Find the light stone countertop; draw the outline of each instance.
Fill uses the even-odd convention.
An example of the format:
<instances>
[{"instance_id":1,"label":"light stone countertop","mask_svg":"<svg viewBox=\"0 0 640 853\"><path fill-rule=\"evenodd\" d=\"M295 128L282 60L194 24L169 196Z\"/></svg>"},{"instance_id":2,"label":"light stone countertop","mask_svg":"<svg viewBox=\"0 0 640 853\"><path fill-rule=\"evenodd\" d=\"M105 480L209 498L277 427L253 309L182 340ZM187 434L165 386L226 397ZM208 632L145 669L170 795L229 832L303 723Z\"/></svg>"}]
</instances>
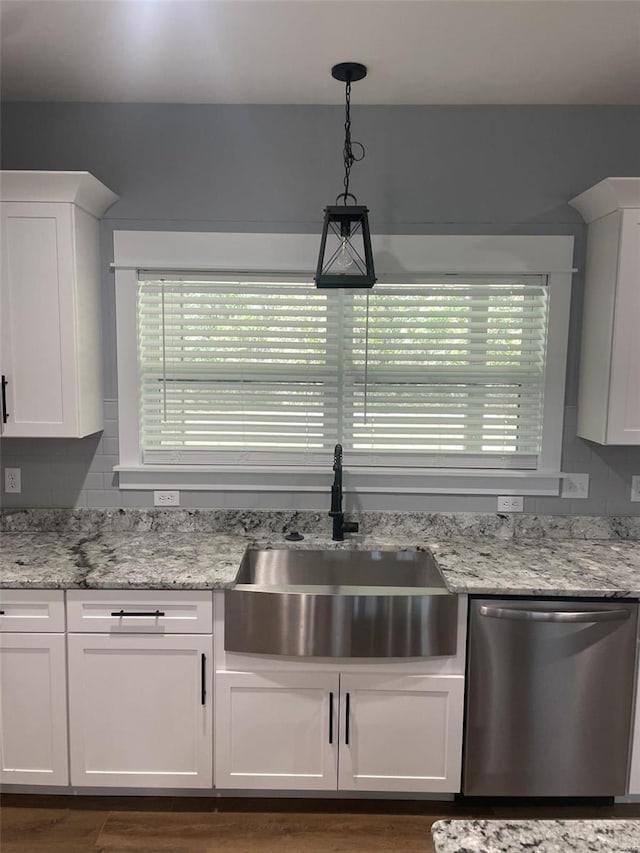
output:
<instances>
[{"instance_id":1,"label":"light stone countertop","mask_svg":"<svg viewBox=\"0 0 640 853\"><path fill-rule=\"evenodd\" d=\"M640 542L591 541L567 540L520 542L485 539L433 543L431 549L450 590L457 593L616 597L640 597Z\"/></svg>"},{"instance_id":2,"label":"light stone countertop","mask_svg":"<svg viewBox=\"0 0 640 853\"><path fill-rule=\"evenodd\" d=\"M593 819L589 820L448 820L434 822L432 833L436 853L539 853L637 853L640 849L640 820Z\"/></svg>"},{"instance_id":3,"label":"light stone countertop","mask_svg":"<svg viewBox=\"0 0 640 853\"><path fill-rule=\"evenodd\" d=\"M207 535L190 533L109 533L90 535L44 532L31 533L3 533L0 545L0 588L173 589L214 589L232 586L248 543L246 537L220 534Z\"/></svg>"},{"instance_id":4,"label":"light stone countertop","mask_svg":"<svg viewBox=\"0 0 640 853\"><path fill-rule=\"evenodd\" d=\"M20 532L0 534L0 588L170 589L211 589L232 587L246 547L360 550L427 550L433 553L451 593L474 593L492 595L640 597L640 541L535 540L528 542L503 540L487 536L431 541L401 533L396 537L354 536L341 543L332 542L329 536L306 535L302 543L287 542L279 535L271 533L235 534L169 531L165 532Z\"/></svg>"}]
</instances>

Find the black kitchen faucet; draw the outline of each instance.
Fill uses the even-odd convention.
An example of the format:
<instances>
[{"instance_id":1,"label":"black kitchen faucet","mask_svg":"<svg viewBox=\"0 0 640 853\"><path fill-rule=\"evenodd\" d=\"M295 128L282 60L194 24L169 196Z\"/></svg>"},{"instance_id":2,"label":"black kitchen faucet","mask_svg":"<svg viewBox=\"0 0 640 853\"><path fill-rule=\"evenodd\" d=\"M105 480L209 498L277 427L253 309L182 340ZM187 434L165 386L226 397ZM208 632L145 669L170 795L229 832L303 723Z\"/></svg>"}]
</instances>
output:
<instances>
[{"instance_id":1,"label":"black kitchen faucet","mask_svg":"<svg viewBox=\"0 0 640 853\"><path fill-rule=\"evenodd\" d=\"M334 450L334 459L333 463L334 477L334 481L331 490L331 506L329 514L333 521L333 528L332 539L335 541L344 541L344 533L353 533L358 532L359 526L357 522L349 522L345 521L342 509L342 456L343 450L341 444L336 444Z\"/></svg>"}]
</instances>

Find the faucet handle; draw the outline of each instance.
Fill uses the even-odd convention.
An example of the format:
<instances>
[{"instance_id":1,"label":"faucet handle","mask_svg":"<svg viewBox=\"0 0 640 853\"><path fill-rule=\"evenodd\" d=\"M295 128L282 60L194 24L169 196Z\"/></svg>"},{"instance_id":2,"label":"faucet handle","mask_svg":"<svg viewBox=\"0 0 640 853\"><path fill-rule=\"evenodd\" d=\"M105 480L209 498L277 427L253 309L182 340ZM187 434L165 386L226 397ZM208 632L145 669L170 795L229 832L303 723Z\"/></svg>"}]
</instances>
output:
<instances>
[{"instance_id":1,"label":"faucet handle","mask_svg":"<svg viewBox=\"0 0 640 853\"><path fill-rule=\"evenodd\" d=\"M359 522L345 521L343 524L343 532L348 533L357 533L359 530Z\"/></svg>"}]
</instances>

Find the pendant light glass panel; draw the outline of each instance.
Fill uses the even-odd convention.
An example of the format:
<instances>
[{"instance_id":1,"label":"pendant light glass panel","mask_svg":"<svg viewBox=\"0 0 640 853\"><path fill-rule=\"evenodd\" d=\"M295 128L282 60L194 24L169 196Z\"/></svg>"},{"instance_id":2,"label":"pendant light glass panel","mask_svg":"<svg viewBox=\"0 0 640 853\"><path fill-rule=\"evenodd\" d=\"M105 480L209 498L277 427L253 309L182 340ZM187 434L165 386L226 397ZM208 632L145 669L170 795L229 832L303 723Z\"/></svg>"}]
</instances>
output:
<instances>
[{"instance_id":1,"label":"pendant light glass panel","mask_svg":"<svg viewBox=\"0 0 640 853\"><path fill-rule=\"evenodd\" d=\"M376 281L368 219L368 210L365 206L355 205L334 205L326 208L318 263L315 279L317 287L352 287L357 288L372 287Z\"/></svg>"}]
</instances>

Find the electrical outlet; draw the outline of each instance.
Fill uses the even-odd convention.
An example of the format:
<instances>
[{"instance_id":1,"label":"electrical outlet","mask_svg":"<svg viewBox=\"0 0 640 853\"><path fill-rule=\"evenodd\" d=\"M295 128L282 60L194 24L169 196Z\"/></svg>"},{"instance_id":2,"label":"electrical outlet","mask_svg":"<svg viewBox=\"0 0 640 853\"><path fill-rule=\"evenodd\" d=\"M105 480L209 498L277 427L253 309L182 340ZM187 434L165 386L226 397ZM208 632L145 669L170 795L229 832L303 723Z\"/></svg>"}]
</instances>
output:
<instances>
[{"instance_id":1,"label":"electrical outlet","mask_svg":"<svg viewBox=\"0 0 640 853\"><path fill-rule=\"evenodd\" d=\"M177 491L154 491L154 506L160 506L164 507L175 506L180 506L180 492L176 490Z\"/></svg>"},{"instance_id":2,"label":"electrical outlet","mask_svg":"<svg viewBox=\"0 0 640 853\"><path fill-rule=\"evenodd\" d=\"M563 477L562 481L561 494L561 498L568 498L583 499L588 498L589 490L589 474L578 474L572 473Z\"/></svg>"},{"instance_id":3,"label":"electrical outlet","mask_svg":"<svg viewBox=\"0 0 640 853\"><path fill-rule=\"evenodd\" d=\"M640 502L640 475L635 475L630 479L632 480L631 487L631 495L630 500L633 502Z\"/></svg>"},{"instance_id":4,"label":"electrical outlet","mask_svg":"<svg viewBox=\"0 0 640 853\"><path fill-rule=\"evenodd\" d=\"M497 508L499 512L523 512L523 496L499 496L497 500Z\"/></svg>"},{"instance_id":5,"label":"electrical outlet","mask_svg":"<svg viewBox=\"0 0 640 853\"><path fill-rule=\"evenodd\" d=\"M5 473L4 482L4 491L7 493L21 493L21 468L5 468L4 475Z\"/></svg>"}]
</instances>

